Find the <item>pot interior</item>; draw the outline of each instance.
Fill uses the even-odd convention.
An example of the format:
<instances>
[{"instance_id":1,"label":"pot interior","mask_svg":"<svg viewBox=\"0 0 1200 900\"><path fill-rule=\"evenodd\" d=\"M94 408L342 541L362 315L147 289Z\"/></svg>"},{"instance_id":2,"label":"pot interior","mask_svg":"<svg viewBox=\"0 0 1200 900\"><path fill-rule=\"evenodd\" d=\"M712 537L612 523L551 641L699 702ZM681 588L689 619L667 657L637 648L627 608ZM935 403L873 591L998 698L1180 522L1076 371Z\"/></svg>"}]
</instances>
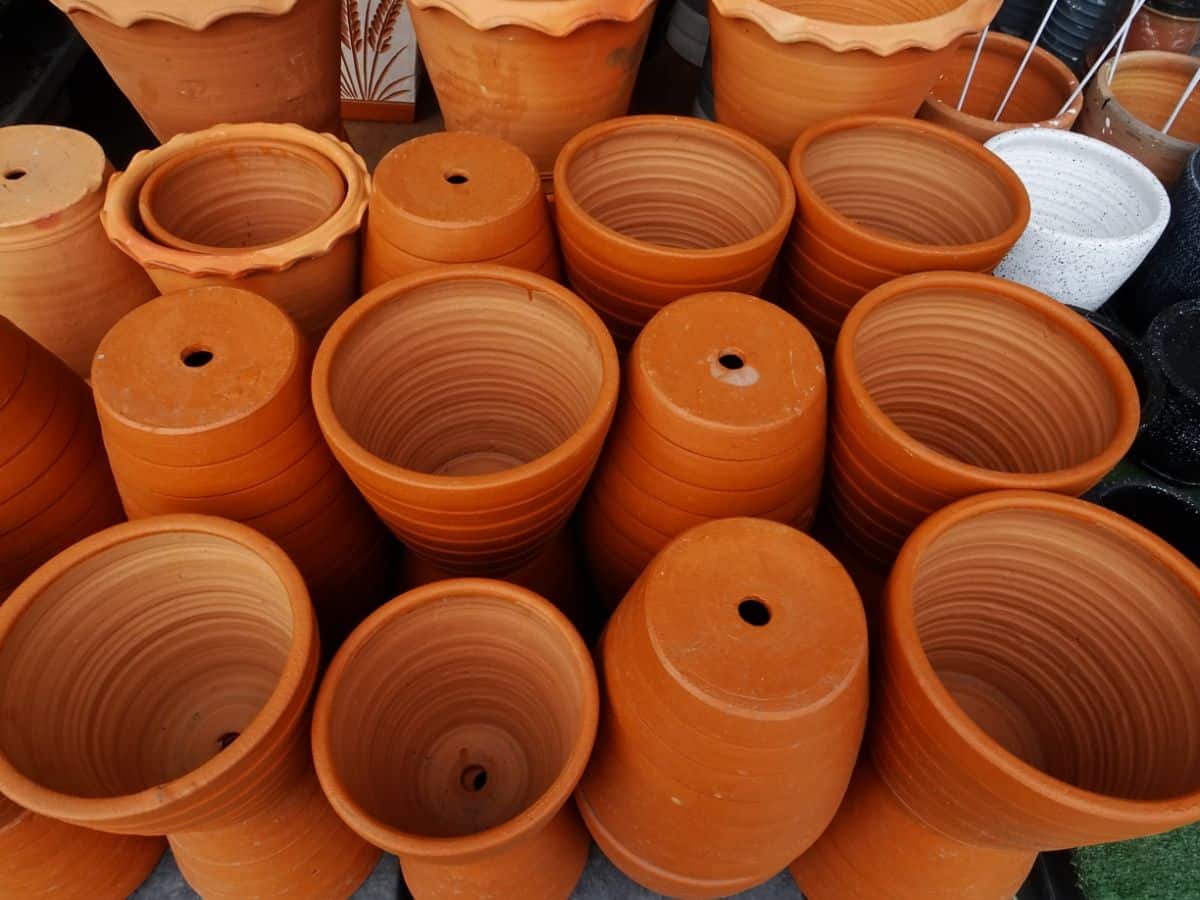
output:
<instances>
[{"instance_id":1,"label":"pot interior","mask_svg":"<svg viewBox=\"0 0 1200 900\"><path fill-rule=\"evenodd\" d=\"M920 21L945 14L963 5L964 0L763 0L769 5L796 15L828 22L861 25L885 25Z\"/></svg>"},{"instance_id":2,"label":"pot interior","mask_svg":"<svg viewBox=\"0 0 1200 900\"><path fill-rule=\"evenodd\" d=\"M1183 95L1200 61L1178 54L1171 54L1164 60L1162 55L1139 56L1131 54L1122 59L1110 88L1115 99L1133 116L1157 131L1162 130L1179 100ZM1170 136L1189 143L1200 143L1200 92L1193 92L1170 131ZM1108 67L1097 77L1104 78L1108 72Z\"/></svg>"},{"instance_id":3,"label":"pot interior","mask_svg":"<svg viewBox=\"0 0 1200 900\"><path fill-rule=\"evenodd\" d=\"M349 796L371 816L391 829L422 837L445 838L478 833L513 819L549 790L586 733L585 708L591 701L584 671L560 624L505 596L489 596L468 589L412 607L382 623L357 650L338 681L330 703L329 760Z\"/></svg>"},{"instance_id":4,"label":"pot interior","mask_svg":"<svg viewBox=\"0 0 1200 900\"><path fill-rule=\"evenodd\" d=\"M1076 84L1069 70L1040 48L1031 58L1000 118L1004 123L1036 123L1053 119ZM989 33L970 84L962 109L965 114L990 121L1000 106L1025 53L1028 43L1008 36ZM956 107L975 54L977 39L971 38L961 42L943 73L931 88L931 95L949 106Z\"/></svg>"},{"instance_id":5,"label":"pot interior","mask_svg":"<svg viewBox=\"0 0 1200 900\"><path fill-rule=\"evenodd\" d=\"M966 713L1000 745L1030 765L1068 784L1108 796L1149 801L1178 797L1200 789L1200 622L1200 604L1194 592L1149 551L1099 525L1058 511L1020 508L989 510L957 523L932 541L920 556L914 586L915 620L922 646L940 679Z\"/></svg>"},{"instance_id":6,"label":"pot interior","mask_svg":"<svg viewBox=\"0 0 1200 900\"><path fill-rule=\"evenodd\" d=\"M244 545L221 536L187 531L139 536L110 547L63 571L24 611L0 647L0 748L18 771L46 788L75 797L106 798L130 795L183 777L222 751L251 723L274 691L284 669L293 637L292 607L284 584L268 563Z\"/></svg>"}]
</instances>

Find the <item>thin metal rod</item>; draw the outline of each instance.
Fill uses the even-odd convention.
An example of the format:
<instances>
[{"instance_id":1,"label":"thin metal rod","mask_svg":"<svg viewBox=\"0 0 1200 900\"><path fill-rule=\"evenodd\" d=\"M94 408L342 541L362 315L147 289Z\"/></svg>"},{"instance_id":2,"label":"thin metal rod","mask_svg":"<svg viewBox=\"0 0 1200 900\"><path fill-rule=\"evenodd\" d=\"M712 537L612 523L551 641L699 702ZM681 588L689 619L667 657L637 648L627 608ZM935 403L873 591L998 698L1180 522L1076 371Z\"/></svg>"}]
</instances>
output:
<instances>
[{"instance_id":1,"label":"thin metal rod","mask_svg":"<svg viewBox=\"0 0 1200 900\"><path fill-rule=\"evenodd\" d=\"M1123 54L1125 44L1132 25L1132 21L1144 3L1140 4L1135 3L1135 7L1130 18L1130 22L1129 26L1123 29L1115 52L1114 59L1107 76L1107 83L1111 85Z\"/></svg>"},{"instance_id":2,"label":"thin metal rod","mask_svg":"<svg viewBox=\"0 0 1200 900\"><path fill-rule=\"evenodd\" d=\"M965 101L990 29L990 22L983 30L981 34L977 45L975 49L973 58L956 107L957 110L961 111Z\"/></svg>"},{"instance_id":3,"label":"thin metal rod","mask_svg":"<svg viewBox=\"0 0 1200 900\"><path fill-rule=\"evenodd\" d=\"M1192 77L1188 85L1162 130L1164 134L1169 133L1171 129L1200 82L1200 69L1199 67Z\"/></svg>"},{"instance_id":4,"label":"thin metal rod","mask_svg":"<svg viewBox=\"0 0 1200 900\"><path fill-rule=\"evenodd\" d=\"M1011 98L1046 27L1056 7L1058 0L1052 0L1036 32L1029 45L1000 105L993 117L993 122L998 121Z\"/></svg>"},{"instance_id":5,"label":"thin metal rod","mask_svg":"<svg viewBox=\"0 0 1200 900\"><path fill-rule=\"evenodd\" d=\"M1080 81L1078 85L1059 110L1056 117L1063 115L1086 88L1089 82L1106 60L1122 36L1129 31L1134 17L1140 11L1146 0L1137 0L1122 27L1112 38L1093 65Z\"/></svg>"}]
</instances>

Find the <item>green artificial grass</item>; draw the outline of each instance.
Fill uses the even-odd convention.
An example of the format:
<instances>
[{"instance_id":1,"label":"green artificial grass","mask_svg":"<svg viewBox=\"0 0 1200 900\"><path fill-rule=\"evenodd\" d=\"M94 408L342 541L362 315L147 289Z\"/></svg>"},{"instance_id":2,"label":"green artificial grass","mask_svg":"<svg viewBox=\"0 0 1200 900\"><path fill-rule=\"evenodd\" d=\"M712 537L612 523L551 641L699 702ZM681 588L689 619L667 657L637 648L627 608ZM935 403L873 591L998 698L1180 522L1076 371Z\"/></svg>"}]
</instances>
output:
<instances>
[{"instance_id":1,"label":"green artificial grass","mask_svg":"<svg viewBox=\"0 0 1200 900\"><path fill-rule=\"evenodd\" d=\"M1200 900L1200 825L1193 825L1172 832L1132 841L1094 846L1076 850L1073 859L1080 888L1087 900Z\"/></svg>"}]
</instances>

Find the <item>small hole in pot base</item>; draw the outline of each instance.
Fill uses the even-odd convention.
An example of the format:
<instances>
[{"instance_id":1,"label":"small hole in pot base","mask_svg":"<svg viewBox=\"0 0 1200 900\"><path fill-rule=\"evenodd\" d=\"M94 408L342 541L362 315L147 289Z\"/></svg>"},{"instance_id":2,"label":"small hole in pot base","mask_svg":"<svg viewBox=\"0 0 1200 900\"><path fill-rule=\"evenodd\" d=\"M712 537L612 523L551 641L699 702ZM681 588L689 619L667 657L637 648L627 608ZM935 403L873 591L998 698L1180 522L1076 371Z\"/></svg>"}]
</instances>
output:
<instances>
[{"instance_id":1,"label":"small hole in pot base","mask_svg":"<svg viewBox=\"0 0 1200 900\"><path fill-rule=\"evenodd\" d=\"M455 185L459 185L467 183L469 180L469 175L460 171L452 171L445 173L444 178L448 183Z\"/></svg>"},{"instance_id":2,"label":"small hole in pot base","mask_svg":"<svg viewBox=\"0 0 1200 900\"><path fill-rule=\"evenodd\" d=\"M27 171L22 169L13 169L4 172L4 179L8 181L14 181L19 180L27 175Z\"/></svg>"},{"instance_id":3,"label":"small hole in pot base","mask_svg":"<svg viewBox=\"0 0 1200 900\"><path fill-rule=\"evenodd\" d=\"M738 604L738 612L743 621L755 627L762 627L768 624L771 618L770 608L761 600L755 597L747 597Z\"/></svg>"},{"instance_id":4,"label":"small hole in pot base","mask_svg":"<svg viewBox=\"0 0 1200 900\"><path fill-rule=\"evenodd\" d=\"M213 360L213 353L207 349L199 348L190 348L183 351L181 355L181 359L184 365L190 368L199 368L204 366Z\"/></svg>"},{"instance_id":5,"label":"small hole in pot base","mask_svg":"<svg viewBox=\"0 0 1200 900\"><path fill-rule=\"evenodd\" d=\"M220 750L226 750L241 734L237 732L228 732L221 735L217 740Z\"/></svg>"},{"instance_id":6,"label":"small hole in pot base","mask_svg":"<svg viewBox=\"0 0 1200 900\"><path fill-rule=\"evenodd\" d=\"M473 765L465 768L462 773L460 779L461 784L464 789L471 792L479 792L487 785L488 777L486 770L482 766Z\"/></svg>"},{"instance_id":7,"label":"small hole in pot base","mask_svg":"<svg viewBox=\"0 0 1200 900\"><path fill-rule=\"evenodd\" d=\"M745 364L743 357L735 351L727 351L722 352L718 358L719 365L728 370L733 371L742 369Z\"/></svg>"}]
</instances>

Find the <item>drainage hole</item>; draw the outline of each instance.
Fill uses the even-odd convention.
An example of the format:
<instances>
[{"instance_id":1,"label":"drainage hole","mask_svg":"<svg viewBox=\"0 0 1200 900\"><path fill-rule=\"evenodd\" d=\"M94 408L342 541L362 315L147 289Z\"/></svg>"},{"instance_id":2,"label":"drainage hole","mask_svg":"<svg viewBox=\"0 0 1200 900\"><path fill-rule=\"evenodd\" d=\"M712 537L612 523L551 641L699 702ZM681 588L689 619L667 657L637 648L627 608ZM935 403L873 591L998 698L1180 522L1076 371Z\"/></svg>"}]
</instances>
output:
<instances>
[{"instance_id":1,"label":"drainage hole","mask_svg":"<svg viewBox=\"0 0 1200 900\"><path fill-rule=\"evenodd\" d=\"M738 604L738 612L743 621L755 627L761 627L767 625L772 617L769 607L760 599L756 597L747 597Z\"/></svg>"},{"instance_id":2,"label":"drainage hole","mask_svg":"<svg viewBox=\"0 0 1200 900\"><path fill-rule=\"evenodd\" d=\"M741 355L734 351L725 351L718 357L718 361L721 366L728 370L734 371L742 369L745 364Z\"/></svg>"},{"instance_id":3,"label":"drainage hole","mask_svg":"<svg viewBox=\"0 0 1200 900\"><path fill-rule=\"evenodd\" d=\"M181 355L181 359L184 365L190 368L199 368L204 366L213 360L213 353L207 349L201 348L188 348L183 351Z\"/></svg>"},{"instance_id":4,"label":"drainage hole","mask_svg":"<svg viewBox=\"0 0 1200 900\"><path fill-rule=\"evenodd\" d=\"M486 786L488 779L487 771L482 767L477 765L473 765L465 768L461 774L460 781L463 788L468 791L475 792L479 792Z\"/></svg>"},{"instance_id":5,"label":"drainage hole","mask_svg":"<svg viewBox=\"0 0 1200 900\"><path fill-rule=\"evenodd\" d=\"M27 175L27 170L17 168L5 171L3 176L6 181L14 181L19 180Z\"/></svg>"},{"instance_id":6,"label":"drainage hole","mask_svg":"<svg viewBox=\"0 0 1200 900\"><path fill-rule=\"evenodd\" d=\"M449 184L459 185L467 183L469 180L469 175L460 171L452 171L445 173L444 178Z\"/></svg>"}]
</instances>

